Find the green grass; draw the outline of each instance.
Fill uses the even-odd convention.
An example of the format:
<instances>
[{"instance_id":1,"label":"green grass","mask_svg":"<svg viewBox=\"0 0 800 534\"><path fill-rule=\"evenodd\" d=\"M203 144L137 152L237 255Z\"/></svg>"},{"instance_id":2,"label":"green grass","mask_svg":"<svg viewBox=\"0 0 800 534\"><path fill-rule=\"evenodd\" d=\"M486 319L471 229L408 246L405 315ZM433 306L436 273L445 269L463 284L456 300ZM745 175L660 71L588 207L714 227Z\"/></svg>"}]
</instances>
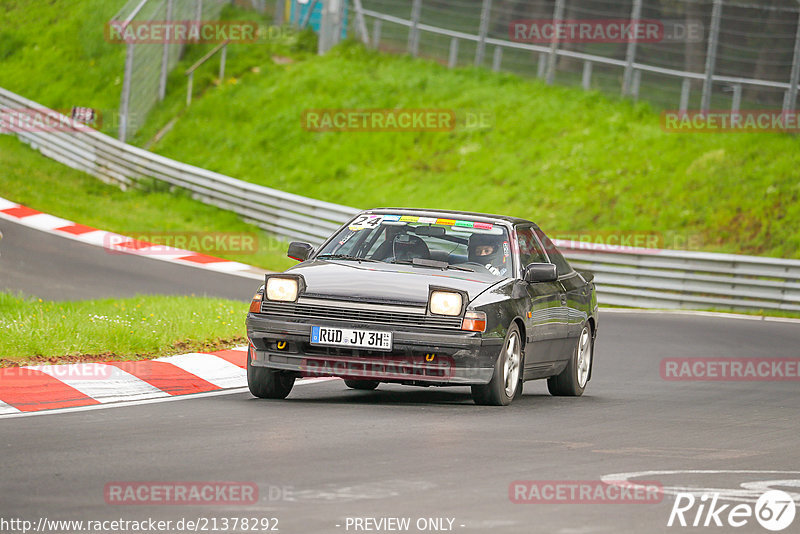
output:
<instances>
[{"instance_id":1,"label":"green grass","mask_svg":"<svg viewBox=\"0 0 800 534\"><path fill-rule=\"evenodd\" d=\"M106 360L143 359L171 354L230 347L246 343L244 321L247 305L237 301L212 298L164 296L144 296L122 299L109 299L67 302L54 302L0 293L0 345L1 365L33 361L47 361L51 362L102 359Z\"/></svg>"},{"instance_id":2,"label":"green grass","mask_svg":"<svg viewBox=\"0 0 800 534\"><path fill-rule=\"evenodd\" d=\"M290 64L261 63L255 54L253 67L231 84L224 84L201 94L153 150L163 155L249 181L316 198L357 207L401 205L507 213L532 219L550 233L651 231L691 237L703 250L800 258L800 226L788 222L800 218L799 139L781 134L674 134L661 131L658 114L645 104L635 104L572 88L549 87L537 81L470 68L450 70L434 62L374 53L348 42L324 57L305 56ZM302 111L311 108L397 108L479 110L495 115L493 129L444 133L314 133L301 128Z\"/></svg>"},{"instance_id":3,"label":"green grass","mask_svg":"<svg viewBox=\"0 0 800 534\"><path fill-rule=\"evenodd\" d=\"M0 86L51 108L67 111L76 106L98 109L110 118L119 107L125 52L125 45L108 43L104 38L104 25L124 4L125 0L3 0L0 4ZM113 123L106 126L113 131Z\"/></svg>"},{"instance_id":4,"label":"green grass","mask_svg":"<svg viewBox=\"0 0 800 534\"><path fill-rule=\"evenodd\" d=\"M258 236L258 244L256 253L239 253L224 251L201 251L207 254L262 267L271 270L283 270L296 263L286 257L286 243L271 237L257 227L243 222L233 213L203 204L180 192L161 188L121 190L117 186L108 185L89 175L67 167L42 156L12 137L0 135L0 196L36 209L86 225L131 236L196 232L245 234Z\"/></svg>"}]
</instances>

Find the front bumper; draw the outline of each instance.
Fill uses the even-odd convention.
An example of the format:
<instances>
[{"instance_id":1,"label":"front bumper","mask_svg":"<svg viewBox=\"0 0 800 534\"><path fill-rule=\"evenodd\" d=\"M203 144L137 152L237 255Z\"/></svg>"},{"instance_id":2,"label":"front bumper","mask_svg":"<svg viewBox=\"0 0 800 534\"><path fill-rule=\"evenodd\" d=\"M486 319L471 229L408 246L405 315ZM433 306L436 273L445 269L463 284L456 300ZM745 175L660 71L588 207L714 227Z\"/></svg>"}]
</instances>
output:
<instances>
[{"instance_id":1,"label":"front bumper","mask_svg":"<svg viewBox=\"0 0 800 534\"><path fill-rule=\"evenodd\" d=\"M491 379L503 339L466 331L423 329L329 320L304 320L280 318L251 313L247 317L247 334L251 344L248 354L251 366L296 372L300 376L333 376L352 379L420 385L471 385L488 383ZM322 326L393 332L393 347L391 352L310 345L311 326Z\"/></svg>"}]
</instances>

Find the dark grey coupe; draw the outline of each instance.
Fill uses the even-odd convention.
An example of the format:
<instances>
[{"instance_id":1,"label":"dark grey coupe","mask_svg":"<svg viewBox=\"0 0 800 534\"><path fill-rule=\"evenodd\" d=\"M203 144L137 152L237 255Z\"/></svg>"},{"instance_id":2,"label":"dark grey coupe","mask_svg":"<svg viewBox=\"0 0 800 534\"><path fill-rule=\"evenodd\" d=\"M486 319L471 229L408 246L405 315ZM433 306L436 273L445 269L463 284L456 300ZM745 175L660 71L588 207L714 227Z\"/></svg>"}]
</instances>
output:
<instances>
[{"instance_id":1,"label":"dark grey coupe","mask_svg":"<svg viewBox=\"0 0 800 534\"><path fill-rule=\"evenodd\" d=\"M254 297L246 320L249 349L247 371L249 389L255 397L286 398L298 377L340 376L350 388L372 390L381 382L423 386L470 385L476 404L507 405L522 392L523 381L546 378L551 395L581 396L592 374L593 348L598 326L596 296L592 273L575 271L535 223L517 218L465 212L390 208L365 211L353 218L317 249L306 243L292 242L288 256L302 262L283 273L269 275Z\"/></svg>"}]
</instances>

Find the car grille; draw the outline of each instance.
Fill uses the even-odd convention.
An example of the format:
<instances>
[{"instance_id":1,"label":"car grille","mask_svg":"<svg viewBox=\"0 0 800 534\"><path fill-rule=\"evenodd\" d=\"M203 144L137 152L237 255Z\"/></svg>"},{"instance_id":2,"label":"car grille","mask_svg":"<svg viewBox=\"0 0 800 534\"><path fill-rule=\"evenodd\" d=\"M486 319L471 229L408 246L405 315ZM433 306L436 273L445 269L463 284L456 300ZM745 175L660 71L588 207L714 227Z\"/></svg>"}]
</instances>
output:
<instances>
[{"instance_id":1,"label":"car grille","mask_svg":"<svg viewBox=\"0 0 800 534\"><path fill-rule=\"evenodd\" d=\"M370 304L369 309L347 308L330 305L305 304L301 303L278 303L263 301L261 307L261 313L276 316L294 318L313 319L336 320L361 323L369 323L385 325L435 328L442 329L461 329L461 317L448 317L432 316L398 311L396 306L391 307L391 311L380 310L379 306Z\"/></svg>"}]
</instances>

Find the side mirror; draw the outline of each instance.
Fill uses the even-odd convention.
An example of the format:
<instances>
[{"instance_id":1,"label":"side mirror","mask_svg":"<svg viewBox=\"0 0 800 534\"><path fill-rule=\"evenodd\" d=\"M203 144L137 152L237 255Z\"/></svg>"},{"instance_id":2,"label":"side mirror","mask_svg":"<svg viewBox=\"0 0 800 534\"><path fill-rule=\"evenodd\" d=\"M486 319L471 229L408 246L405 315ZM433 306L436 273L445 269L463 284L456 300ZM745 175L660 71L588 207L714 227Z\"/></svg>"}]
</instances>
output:
<instances>
[{"instance_id":1,"label":"side mirror","mask_svg":"<svg viewBox=\"0 0 800 534\"><path fill-rule=\"evenodd\" d=\"M290 242L288 249L287 256L298 261L304 261L308 259L314 250L313 246L311 244L303 242Z\"/></svg>"},{"instance_id":2,"label":"side mirror","mask_svg":"<svg viewBox=\"0 0 800 534\"><path fill-rule=\"evenodd\" d=\"M549 282L556 281L558 278L556 266L554 264L546 263L530 263L524 269L524 280L529 283L542 282Z\"/></svg>"}]
</instances>

